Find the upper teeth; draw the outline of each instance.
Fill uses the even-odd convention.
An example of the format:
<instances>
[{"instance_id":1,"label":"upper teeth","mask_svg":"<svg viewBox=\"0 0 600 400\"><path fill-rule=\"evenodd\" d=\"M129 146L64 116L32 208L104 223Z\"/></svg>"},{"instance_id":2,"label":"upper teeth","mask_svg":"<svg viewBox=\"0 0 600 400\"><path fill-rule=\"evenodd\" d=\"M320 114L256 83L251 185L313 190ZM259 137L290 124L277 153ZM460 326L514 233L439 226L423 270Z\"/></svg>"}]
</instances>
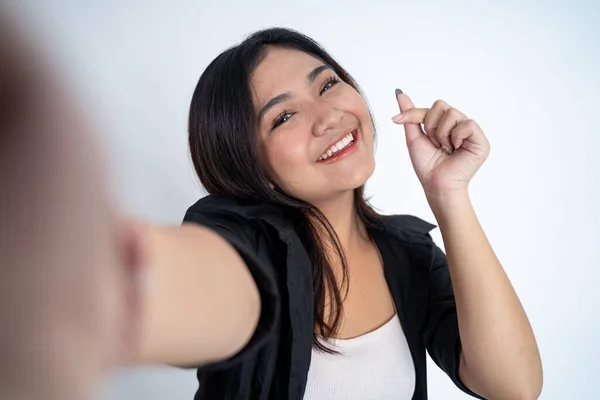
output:
<instances>
[{"instance_id":1,"label":"upper teeth","mask_svg":"<svg viewBox=\"0 0 600 400\"><path fill-rule=\"evenodd\" d=\"M339 141L333 145L323 154L319 157L319 160L324 160L328 158L342 150L347 147L352 143L353 143L354 139L353 133L351 132Z\"/></svg>"}]
</instances>

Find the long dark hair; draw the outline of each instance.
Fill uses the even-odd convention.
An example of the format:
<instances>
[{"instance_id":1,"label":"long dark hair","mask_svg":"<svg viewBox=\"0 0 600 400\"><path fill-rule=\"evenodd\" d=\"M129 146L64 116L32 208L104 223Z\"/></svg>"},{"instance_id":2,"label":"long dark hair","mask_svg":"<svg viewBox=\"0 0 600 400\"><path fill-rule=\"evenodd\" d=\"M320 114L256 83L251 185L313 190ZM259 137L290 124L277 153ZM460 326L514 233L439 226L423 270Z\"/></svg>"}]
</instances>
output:
<instances>
[{"instance_id":1,"label":"long dark hair","mask_svg":"<svg viewBox=\"0 0 600 400\"><path fill-rule=\"evenodd\" d=\"M204 188L208 193L235 198L267 202L281 208L295 221L295 225L311 260L313 278L315 329L313 336L313 347L328 353L337 353L317 340L317 333L328 339L336 334L340 325L343 299L340 288L348 282L347 263L340 241L334 229L323 214L314 206L270 186L268 177L259 160L257 126L257 111L253 103L250 82L252 72L266 56L267 46L275 46L302 51L322 61L331 67L342 80L361 93L355 81L320 45L310 38L296 31L283 28L273 28L259 31L251 35L240 44L225 51L212 61L201 76L192 97L189 119L189 145L194 166ZM354 191L355 208L359 216L368 227L374 225L379 217L364 197L364 185ZM337 284L331 262L325 254L328 245L341 259L343 277L341 285ZM327 322L325 316L326 292L331 296L331 312Z\"/></svg>"}]
</instances>

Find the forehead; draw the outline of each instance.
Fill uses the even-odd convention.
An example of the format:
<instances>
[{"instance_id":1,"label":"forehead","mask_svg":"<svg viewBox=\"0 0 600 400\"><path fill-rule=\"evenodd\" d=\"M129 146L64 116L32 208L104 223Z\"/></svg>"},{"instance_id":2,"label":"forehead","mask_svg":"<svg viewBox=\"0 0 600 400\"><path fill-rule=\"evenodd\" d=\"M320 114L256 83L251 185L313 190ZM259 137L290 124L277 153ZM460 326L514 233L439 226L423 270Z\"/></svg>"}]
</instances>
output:
<instances>
[{"instance_id":1,"label":"forehead","mask_svg":"<svg viewBox=\"0 0 600 400\"><path fill-rule=\"evenodd\" d=\"M255 99L260 105L275 96L285 92L293 91L295 87L306 85L307 74L315 68L323 64L320 60L308 54L298 50L275 47L269 47L267 51L265 58L261 61L253 73L251 79Z\"/></svg>"}]
</instances>

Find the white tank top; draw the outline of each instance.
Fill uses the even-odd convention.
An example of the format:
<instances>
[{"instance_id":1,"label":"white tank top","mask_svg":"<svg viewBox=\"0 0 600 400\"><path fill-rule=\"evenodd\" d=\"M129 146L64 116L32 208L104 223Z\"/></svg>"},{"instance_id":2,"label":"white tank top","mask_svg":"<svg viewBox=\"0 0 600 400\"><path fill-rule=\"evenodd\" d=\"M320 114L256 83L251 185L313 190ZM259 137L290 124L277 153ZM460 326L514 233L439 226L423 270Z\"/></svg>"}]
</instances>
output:
<instances>
[{"instance_id":1,"label":"white tank top","mask_svg":"<svg viewBox=\"0 0 600 400\"><path fill-rule=\"evenodd\" d=\"M398 317L396 313L387 323L373 331L352 339L339 339L335 338L323 343L342 353L335 355L319 352L313 349L304 400L376 400L394 400L411 399L414 393L416 377L412 357Z\"/></svg>"}]
</instances>

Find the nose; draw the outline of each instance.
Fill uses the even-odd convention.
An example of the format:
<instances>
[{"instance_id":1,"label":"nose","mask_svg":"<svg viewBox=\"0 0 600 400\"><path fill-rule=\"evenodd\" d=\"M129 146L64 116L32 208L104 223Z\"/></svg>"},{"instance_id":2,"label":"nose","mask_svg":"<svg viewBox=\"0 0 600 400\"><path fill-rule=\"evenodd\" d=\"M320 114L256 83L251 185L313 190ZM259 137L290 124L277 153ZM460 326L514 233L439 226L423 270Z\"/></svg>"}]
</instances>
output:
<instances>
[{"instance_id":1,"label":"nose","mask_svg":"<svg viewBox=\"0 0 600 400\"><path fill-rule=\"evenodd\" d=\"M313 108L312 112L315 117L312 130L314 136L322 136L328 133L331 129L335 129L340 126L340 123L343 118L343 112L339 109L327 104L321 103L317 103Z\"/></svg>"}]
</instances>

